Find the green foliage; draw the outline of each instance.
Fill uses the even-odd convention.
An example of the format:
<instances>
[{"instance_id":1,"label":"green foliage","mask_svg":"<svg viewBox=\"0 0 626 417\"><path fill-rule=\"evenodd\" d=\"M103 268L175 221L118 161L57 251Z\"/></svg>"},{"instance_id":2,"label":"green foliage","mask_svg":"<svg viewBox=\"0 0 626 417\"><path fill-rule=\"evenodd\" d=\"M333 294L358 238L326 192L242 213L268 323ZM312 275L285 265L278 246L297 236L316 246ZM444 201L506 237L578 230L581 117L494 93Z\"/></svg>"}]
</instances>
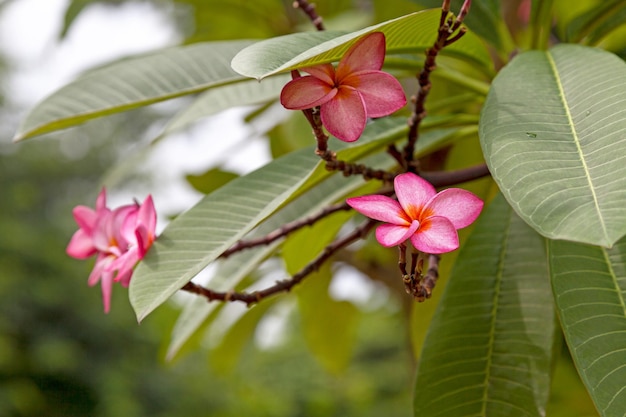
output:
<instances>
[{"instance_id":1,"label":"green foliage","mask_svg":"<svg viewBox=\"0 0 626 417\"><path fill-rule=\"evenodd\" d=\"M550 271L556 304L567 341L582 378L603 417L621 415L626 408L626 393L624 389L626 354L624 347L624 337L626 333L626 267L625 260L626 240L622 239L612 249L608 249L564 241L549 241Z\"/></svg>"},{"instance_id":2,"label":"green foliage","mask_svg":"<svg viewBox=\"0 0 626 417\"><path fill-rule=\"evenodd\" d=\"M232 65L234 70L249 77L260 79L277 73L339 60L357 38L374 31L379 31L386 35L387 53L421 52L432 45L432 34L436 33L440 11L432 10L415 13L385 22L354 32L346 34L339 32L328 31L313 33L298 33L271 39L254 44L244 49L233 58ZM488 74L492 63L487 50L478 39L470 33L461 41L446 48L446 53L482 66Z\"/></svg>"},{"instance_id":3,"label":"green foliage","mask_svg":"<svg viewBox=\"0 0 626 417\"><path fill-rule=\"evenodd\" d=\"M626 64L611 54L595 49L571 45L560 45L546 52L533 51L518 55L495 79L481 115L481 142L491 173L509 202L520 216L541 234L550 238L571 240L610 247L626 233L626 178L622 161L625 156L626 107L620 104L626 94Z\"/></svg>"},{"instance_id":4,"label":"green foliage","mask_svg":"<svg viewBox=\"0 0 626 417\"><path fill-rule=\"evenodd\" d=\"M250 45L251 41L226 41L170 48L164 51L134 58L125 59L89 72L62 88L35 107L23 121L14 138L17 141L41 134L73 126L97 118L185 95L201 92L211 88L235 82L242 78L230 68L229 62L236 52L245 46Z\"/></svg>"},{"instance_id":5,"label":"green foliage","mask_svg":"<svg viewBox=\"0 0 626 417\"><path fill-rule=\"evenodd\" d=\"M372 9L346 1L317 1L325 23L341 30L313 31L305 15L282 2L171 0L192 15L195 28L185 28L185 45L119 61L88 72L41 102L26 117L14 138L23 139L178 97L198 95L166 123L160 138L231 107L256 106L248 120L266 122L273 159L261 168L240 176L212 166L203 175L187 177L190 184L207 196L169 223L135 272L130 288L130 301L140 321L201 272L210 276L205 286L217 291L254 291L267 281L265 274L286 279L310 268L306 281L294 289L295 297L271 298L245 312L197 297L187 301L173 329L167 357L193 369L187 361L208 344L210 364L224 378L231 373L243 383L224 382L235 406L227 412L224 399L209 393L212 415L339 415L408 415L408 379L412 371L407 351L417 352L414 416L546 416L561 416L592 412L591 400L602 417L623 416L626 405L625 287L626 181L624 174L626 118L625 33L626 6L623 1L519 1L475 0L465 23L469 29L460 40L433 49L442 11L418 10L419 6L438 7L442 1L374 1ZM370 122L359 141L351 144L317 138L321 163L308 137L314 124L283 117L274 106L290 70L338 61L357 38L375 30L385 33L387 45L386 68L400 79L409 97L417 93L426 105L418 128L413 167L427 179L449 186L444 179L484 160L493 179L464 178L456 181L489 203L478 224L460 233L461 251L441 257L440 280L428 307L417 306L405 294L394 251L380 248L372 237L340 250L332 249L361 221L348 209L314 217L349 196L391 191L378 174L363 173L361 164L389 176L408 169L405 144L411 131L405 120L414 107ZM333 298L329 291L341 264L357 268L375 287L365 307ZM279 362L255 348L255 335L266 320L281 314L296 337L275 348ZM71 357L76 350L54 340L41 346L43 356ZM17 253L27 240L12 221L1 219L13 240L9 253ZM85 7L95 1L74 0L67 10L64 32ZM304 360L289 349L302 341L318 362ZM111 410L128 412L138 406L125 396ZM31 388L15 385L6 397L27 396ZM256 240L258 244L221 256L234 245ZM392 372L378 370L387 355L395 359ZM561 328L572 357L560 352ZM24 200L38 194L26 186L18 193ZM419 75L420 88L414 77L435 54L437 59ZM401 317L411 311L416 324L408 327ZM90 410L99 395L84 393ZM18 226L35 235L37 230L21 220ZM400 349L406 335L416 346ZM463 2L451 1L454 14ZM320 254L330 258L323 263L315 263ZM392 385L387 393L379 376ZM293 397L275 396L274 388ZM301 379L296 387L286 375ZM263 376L247 379L252 370ZM149 397L159 395L148 385ZM234 39L262 37L260 41ZM13 267L9 256L1 261Z\"/></svg>"},{"instance_id":6,"label":"green foliage","mask_svg":"<svg viewBox=\"0 0 626 417\"><path fill-rule=\"evenodd\" d=\"M459 255L439 307L430 326L418 367L415 391L415 414L457 416L471 415L502 416L520 415L531 416L544 416L549 391L554 339L556 329L549 285L547 263L543 240L511 210L502 197L497 197L484 213Z\"/></svg>"},{"instance_id":7,"label":"green foliage","mask_svg":"<svg viewBox=\"0 0 626 417\"><path fill-rule=\"evenodd\" d=\"M248 175L235 179L206 197L192 209L182 214L173 221L151 249L150 253L138 268L129 288L130 299L140 321L147 315L166 300L212 261L281 205L304 181L318 162L309 148L283 157Z\"/></svg>"}]
</instances>

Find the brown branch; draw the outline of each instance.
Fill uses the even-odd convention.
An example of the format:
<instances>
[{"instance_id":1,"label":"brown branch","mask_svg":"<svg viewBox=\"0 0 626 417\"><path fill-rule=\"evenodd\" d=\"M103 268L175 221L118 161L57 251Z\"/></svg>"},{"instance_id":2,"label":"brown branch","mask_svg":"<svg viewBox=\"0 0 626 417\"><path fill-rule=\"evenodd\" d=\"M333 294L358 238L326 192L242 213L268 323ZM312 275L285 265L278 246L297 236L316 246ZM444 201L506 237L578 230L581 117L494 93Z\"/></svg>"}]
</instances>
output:
<instances>
[{"instance_id":1,"label":"brown branch","mask_svg":"<svg viewBox=\"0 0 626 417\"><path fill-rule=\"evenodd\" d=\"M293 2L293 7L297 9L298 8L302 10L307 16L311 21L318 31L322 31L325 30L322 17L318 15L315 9L315 3L310 3L306 0L297 0Z\"/></svg>"},{"instance_id":2,"label":"brown branch","mask_svg":"<svg viewBox=\"0 0 626 417\"><path fill-rule=\"evenodd\" d=\"M429 256L429 267L425 276L422 275L423 259L417 251L412 253L413 262L415 262L415 268L410 275L404 275L402 276L406 291L409 295L413 296L416 301L422 302L431 297L434 288L439 276L439 264L440 256L431 254Z\"/></svg>"},{"instance_id":3,"label":"brown branch","mask_svg":"<svg viewBox=\"0 0 626 417\"><path fill-rule=\"evenodd\" d=\"M486 164L482 164L470 167L453 171L439 171L421 172L420 176L430 182L434 187L441 187L453 185L481 178L490 175L489 169Z\"/></svg>"},{"instance_id":4,"label":"brown branch","mask_svg":"<svg viewBox=\"0 0 626 417\"><path fill-rule=\"evenodd\" d=\"M199 285L189 281L188 283L180 289L205 297L208 301L242 302L249 306L257 303L270 296L283 292L288 292L312 273L318 270L322 264L328 260L335 252L347 246L357 240L365 237L377 222L370 220L355 229L347 235L326 246L322 252L302 269L289 279L277 282L273 285L262 290L250 292L240 292L232 291L222 292L214 291Z\"/></svg>"},{"instance_id":5,"label":"brown branch","mask_svg":"<svg viewBox=\"0 0 626 417\"><path fill-rule=\"evenodd\" d=\"M337 159L337 154L328 148L328 142L329 136L325 134L322 123L319 108L303 109L303 113L312 128L312 132L315 137L317 143L317 147L315 152L320 158L326 162L325 168L330 171L337 171L342 172L344 176L361 175L367 180L376 179L386 182L391 182L395 175L386 171L374 169L362 164L357 164ZM292 72L292 77L297 79L297 75Z\"/></svg>"},{"instance_id":6,"label":"brown branch","mask_svg":"<svg viewBox=\"0 0 626 417\"><path fill-rule=\"evenodd\" d=\"M307 226L311 226L318 221L338 211L347 210L351 209L345 202L329 206L321 210L321 211L306 218L297 220L290 223L288 223L264 236L248 240L241 240L220 255L221 258L226 258L237 252L257 246L267 245L299 229Z\"/></svg>"},{"instance_id":7,"label":"brown branch","mask_svg":"<svg viewBox=\"0 0 626 417\"><path fill-rule=\"evenodd\" d=\"M403 151L404 168L409 172L418 172L417 162L414 158L415 148L419 135L419 126L427 114L425 107L425 101L432 87L430 75L436 67L436 59L440 51L446 46L458 40L466 33L462 27L458 33L454 34L461 24L463 19L469 10L470 0L466 0L461 9L459 16L455 21L447 18L449 10L449 0L444 0L442 7L442 13L438 30L437 38L432 47L426 50L426 57L423 68L417 76L418 82L418 90L416 94L412 99L414 103L414 110L408 121L409 126L408 139Z\"/></svg>"},{"instance_id":8,"label":"brown branch","mask_svg":"<svg viewBox=\"0 0 626 417\"><path fill-rule=\"evenodd\" d=\"M398 267L400 271L403 278L408 275L406 268L406 251L407 247L405 243L401 243L398 245L399 253Z\"/></svg>"},{"instance_id":9,"label":"brown branch","mask_svg":"<svg viewBox=\"0 0 626 417\"><path fill-rule=\"evenodd\" d=\"M439 277L439 266L440 256L431 254L429 257L429 267L426 274L421 281L419 287L419 297L416 298L420 302L424 301L430 297Z\"/></svg>"}]
</instances>

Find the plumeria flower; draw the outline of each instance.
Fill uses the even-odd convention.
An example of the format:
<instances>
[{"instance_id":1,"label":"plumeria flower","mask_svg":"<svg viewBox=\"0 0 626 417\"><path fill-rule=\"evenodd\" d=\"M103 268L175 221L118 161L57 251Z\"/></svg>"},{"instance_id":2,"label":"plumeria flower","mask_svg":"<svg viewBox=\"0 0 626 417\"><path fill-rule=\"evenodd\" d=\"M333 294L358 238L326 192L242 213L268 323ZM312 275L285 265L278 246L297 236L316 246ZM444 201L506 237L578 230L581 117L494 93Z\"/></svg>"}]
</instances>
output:
<instances>
[{"instance_id":1,"label":"plumeria flower","mask_svg":"<svg viewBox=\"0 0 626 417\"><path fill-rule=\"evenodd\" d=\"M406 105L406 98L401 85L393 76L380 70L383 64L386 47L384 34L380 32L373 32L359 39L347 52L340 61L336 69L330 63L300 69L310 75L294 79L284 86L280 98L282 105L288 109L302 110L320 106L322 124L332 135L346 142L353 142L361 136L368 117L385 117Z\"/></svg>"},{"instance_id":2,"label":"plumeria flower","mask_svg":"<svg viewBox=\"0 0 626 417\"><path fill-rule=\"evenodd\" d=\"M152 197L148 196L141 205L137 204L126 205L113 210L106 207L106 192L104 187L97 198L95 210L84 206L78 206L74 208L73 213L75 220L79 226L79 230L75 232L66 250L69 255L75 258L82 259L97 255L95 264L87 282L92 286L100 282L103 296L104 310L108 313L110 309L110 301L113 283L118 282L125 287L129 285L133 270L136 263L143 258L155 239L156 215Z\"/></svg>"},{"instance_id":3,"label":"plumeria flower","mask_svg":"<svg viewBox=\"0 0 626 417\"><path fill-rule=\"evenodd\" d=\"M388 247L399 245L409 239L414 247L421 252L432 254L439 254L456 250L459 246L457 230L468 226L477 218L485 203L472 193L463 189L453 188L446 189L438 193L430 183L413 173L406 173L397 176L394 181L394 185L397 201L389 197L378 195L361 196L347 199L349 205L366 216L386 223L379 226L376 231L376 238L381 245Z\"/></svg>"}]
</instances>

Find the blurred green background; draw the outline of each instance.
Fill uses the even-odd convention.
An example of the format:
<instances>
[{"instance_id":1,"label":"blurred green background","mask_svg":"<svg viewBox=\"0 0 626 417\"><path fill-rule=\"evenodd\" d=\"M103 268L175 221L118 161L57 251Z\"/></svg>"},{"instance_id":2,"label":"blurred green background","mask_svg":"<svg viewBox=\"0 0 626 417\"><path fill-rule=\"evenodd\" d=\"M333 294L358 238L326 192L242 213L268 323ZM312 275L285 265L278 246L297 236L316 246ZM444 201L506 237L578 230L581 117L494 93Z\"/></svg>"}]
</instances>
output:
<instances>
[{"instance_id":1,"label":"blurred green background","mask_svg":"<svg viewBox=\"0 0 626 417\"><path fill-rule=\"evenodd\" d=\"M290 293L268 308L280 317L280 331L259 338L258 317L242 321L218 341L197 336L175 360L167 363L164 358L170 334L180 307L175 303L161 307L139 326L127 300L127 291L118 285L114 289L111 314L103 315L100 289L87 287L87 277L94 262L70 259L64 249L76 227L70 211L77 204L92 205L104 177L110 174L112 165L124 162L135 138L147 138L151 129L174 111L167 108L142 110L107 118L43 138L12 145L10 141L24 108L7 96L7 81L15 68L7 57L1 57L0 80L4 80L0 108L0 234L0 416L83 416L106 417L133 416L373 416L410 417L412 400L415 341L420 340L436 302L415 306L405 295L395 272L395 253L387 252L373 256L389 256L391 276L384 270L371 272L380 277L381 302L359 308L355 317L347 361L329 362L332 352L321 353L313 347L296 305L296 295ZM217 39L270 37L309 27L307 21L291 7L291 1L177 0L67 0L64 17L52 42L61 42L84 12L95 6L115 9L128 4L152 3L176 30L182 43ZM318 9L329 27L353 29L416 10L416 2L404 0L362 1L318 1ZM566 354L557 366L553 396L548 416L594 416L594 411ZM136 187L151 180L137 171L126 178ZM0 2L0 13L18 0ZM336 346L337 352L346 352L346 346Z\"/></svg>"}]
</instances>

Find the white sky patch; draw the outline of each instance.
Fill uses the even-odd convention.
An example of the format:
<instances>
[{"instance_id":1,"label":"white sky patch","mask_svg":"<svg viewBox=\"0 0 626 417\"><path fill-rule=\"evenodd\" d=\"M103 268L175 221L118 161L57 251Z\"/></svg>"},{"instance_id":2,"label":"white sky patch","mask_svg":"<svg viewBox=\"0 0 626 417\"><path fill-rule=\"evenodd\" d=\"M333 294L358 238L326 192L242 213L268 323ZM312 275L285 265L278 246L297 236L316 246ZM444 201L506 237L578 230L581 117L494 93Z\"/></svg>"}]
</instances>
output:
<instances>
[{"instance_id":1,"label":"white sky patch","mask_svg":"<svg viewBox=\"0 0 626 417\"><path fill-rule=\"evenodd\" d=\"M0 17L0 47L15 67L8 81L6 94L19 105L28 108L60 87L72 80L84 70L124 56L152 50L177 43L179 39L174 28L166 16L149 3L132 3L115 6L93 5L86 8L75 21L65 39L59 41L58 36L62 27L63 17L69 0L21 0L8 4Z\"/></svg>"},{"instance_id":2,"label":"white sky patch","mask_svg":"<svg viewBox=\"0 0 626 417\"><path fill-rule=\"evenodd\" d=\"M363 309L371 311L379 308L389 301L389 290L382 284L373 281L353 267L346 265L341 265L335 272L329 288L329 292L332 297L337 300L348 300Z\"/></svg>"},{"instance_id":3,"label":"white sky patch","mask_svg":"<svg viewBox=\"0 0 626 417\"><path fill-rule=\"evenodd\" d=\"M13 66L4 87L7 98L22 110L21 118L39 101L69 82L85 70L127 56L178 44L180 37L164 12L149 3L129 3L118 6L92 5L82 11L63 40L58 39L69 0L19 0L8 4L0 16L0 48ZM241 124L242 110L233 109L201 122L191 129L164 140L158 145L146 165L158 185L154 190L120 190L124 185L114 184L109 190L111 204L128 204L133 195L142 200L148 192L153 194L158 212L171 214L185 210L202 197L185 182L184 175L188 173L198 174L223 160L225 168L240 173L247 173L266 163L270 158L267 145L252 128Z\"/></svg>"}]
</instances>

